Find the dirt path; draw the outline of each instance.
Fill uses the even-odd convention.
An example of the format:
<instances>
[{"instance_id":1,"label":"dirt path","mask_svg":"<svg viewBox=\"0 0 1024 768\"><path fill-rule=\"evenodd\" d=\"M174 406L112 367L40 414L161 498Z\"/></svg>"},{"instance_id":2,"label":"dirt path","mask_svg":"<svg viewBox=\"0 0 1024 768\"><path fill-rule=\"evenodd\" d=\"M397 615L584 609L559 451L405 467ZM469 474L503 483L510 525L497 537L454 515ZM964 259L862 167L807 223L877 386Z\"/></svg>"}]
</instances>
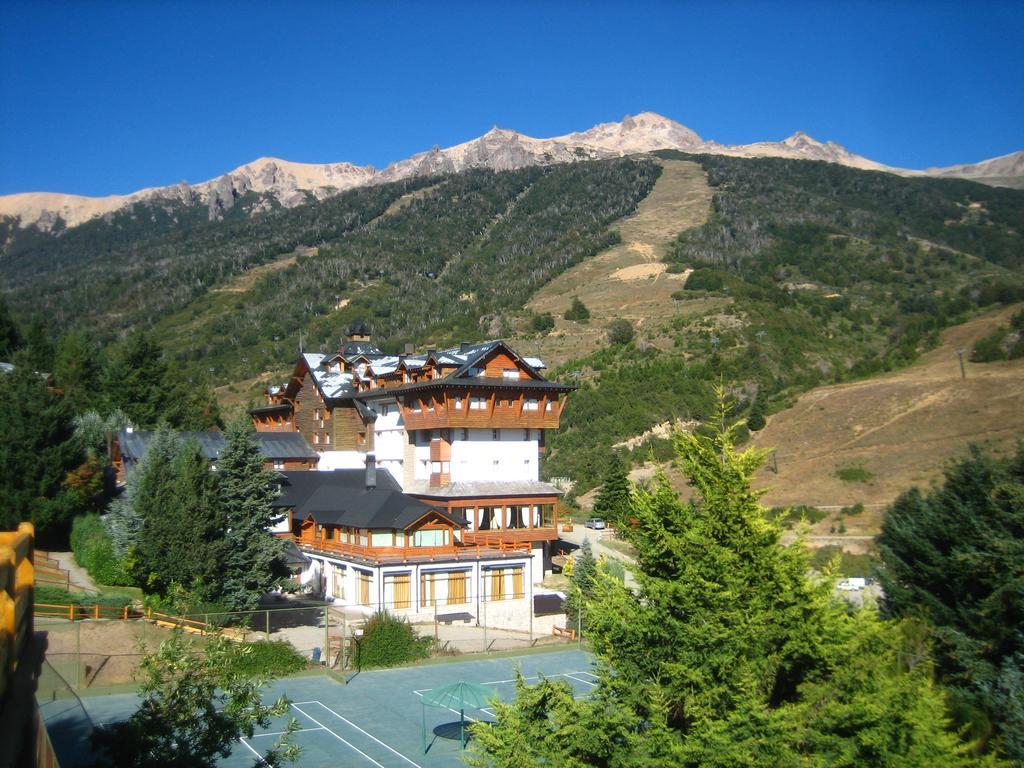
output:
<instances>
[{"instance_id":1,"label":"dirt path","mask_svg":"<svg viewBox=\"0 0 1024 768\"><path fill-rule=\"evenodd\" d=\"M98 588L95 582L85 569L78 565L72 552L51 551L47 553L49 557L55 560L59 563L60 568L67 570L70 576L70 585L86 591L98 592Z\"/></svg>"},{"instance_id":2,"label":"dirt path","mask_svg":"<svg viewBox=\"0 0 1024 768\"><path fill-rule=\"evenodd\" d=\"M709 213L712 193L703 170L698 164L689 161L661 160L663 170L652 191L639 205L635 213L616 224L623 242L566 271L540 289L526 306L537 313L550 312L557 318L555 330L538 342L536 350L551 366L588 353L605 343L606 326L614 319L625 318L633 322L640 332L665 318L667 306L676 314L686 309L675 305L672 294L681 289L688 274L668 273L662 260L672 240L682 231L703 224ZM592 313L588 324L567 322L561 317L574 297L579 297ZM709 303L701 301L694 311L705 312Z\"/></svg>"}]
</instances>

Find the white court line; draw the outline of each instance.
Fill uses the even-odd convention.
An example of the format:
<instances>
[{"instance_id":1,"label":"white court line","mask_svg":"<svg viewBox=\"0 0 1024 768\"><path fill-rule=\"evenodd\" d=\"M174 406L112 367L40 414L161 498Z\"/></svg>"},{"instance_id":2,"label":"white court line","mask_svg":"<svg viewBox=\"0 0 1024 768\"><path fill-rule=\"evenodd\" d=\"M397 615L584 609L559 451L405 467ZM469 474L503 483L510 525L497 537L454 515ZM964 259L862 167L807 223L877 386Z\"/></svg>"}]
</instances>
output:
<instances>
[{"instance_id":1,"label":"white court line","mask_svg":"<svg viewBox=\"0 0 1024 768\"><path fill-rule=\"evenodd\" d=\"M254 754L257 758L260 764L265 764L266 762L263 756L248 743L245 738L240 738L240 742Z\"/></svg>"},{"instance_id":2,"label":"white court line","mask_svg":"<svg viewBox=\"0 0 1024 768\"><path fill-rule=\"evenodd\" d=\"M256 738L274 736L280 736L290 732L289 731L282 731L280 732L273 732L252 734L254 735L249 738ZM322 730L325 729L317 727L319 728L301 728L291 731L291 733L297 733Z\"/></svg>"},{"instance_id":3,"label":"white court line","mask_svg":"<svg viewBox=\"0 0 1024 768\"><path fill-rule=\"evenodd\" d=\"M572 671L574 672L556 673L548 675L541 674L523 677L523 680L538 680L542 677L553 678L562 676L569 677L573 675L587 675L597 678L597 675L587 671ZM482 685L493 685L517 682L515 678L511 679L507 679L484 682L480 683ZM427 689L417 689L413 691L417 696L434 689L432 687ZM581 680L579 682L588 682Z\"/></svg>"},{"instance_id":4,"label":"white court line","mask_svg":"<svg viewBox=\"0 0 1024 768\"><path fill-rule=\"evenodd\" d=\"M593 687L597 686L598 683L576 677L575 677L573 673L564 673L563 676L581 683L589 685Z\"/></svg>"},{"instance_id":5,"label":"white court line","mask_svg":"<svg viewBox=\"0 0 1024 768\"><path fill-rule=\"evenodd\" d=\"M423 768L421 766L394 749L390 746L377 738L321 702L311 702L317 704L353 728L357 730L416 768Z\"/></svg>"},{"instance_id":6,"label":"white court line","mask_svg":"<svg viewBox=\"0 0 1024 768\"><path fill-rule=\"evenodd\" d=\"M365 753L360 750L335 732L325 726L310 715L299 708L299 706L292 704L291 706L343 743L364 757L379 768L384 768L384 766Z\"/></svg>"}]
</instances>

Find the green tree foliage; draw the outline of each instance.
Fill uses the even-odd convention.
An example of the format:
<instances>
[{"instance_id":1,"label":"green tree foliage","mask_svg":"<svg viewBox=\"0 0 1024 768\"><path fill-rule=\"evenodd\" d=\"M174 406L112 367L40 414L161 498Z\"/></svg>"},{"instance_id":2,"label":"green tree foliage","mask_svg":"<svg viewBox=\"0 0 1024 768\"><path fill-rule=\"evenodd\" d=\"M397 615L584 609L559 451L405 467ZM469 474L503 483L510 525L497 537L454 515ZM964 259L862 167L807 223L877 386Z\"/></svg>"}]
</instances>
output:
<instances>
[{"instance_id":1,"label":"green tree foliage","mask_svg":"<svg viewBox=\"0 0 1024 768\"><path fill-rule=\"evenodd\" d=\"M273 718L289 714L289 701L283 697L269 707L262 702L264 679L238 671L249 649L219 637L211 638L202 649L177 633L142 659L142 701L137 712L125 721L101 727L94 732L93 740L108 765L142 768L193 768L216 765L230 754L240 738L251 738L257 727L266 729ZM284 733L268 752L257 758L254 765L279 766L296 758L299 750L289 740L298 725L292 718Z\"/></svg>"},{"instance_id":2,"label":"green tree foliage","mask_svg":"<svg viewBox=\"0 0 1024 768\"><path fill-rule=\"evenodd\" d=\"M997 459L973 446L967 456L947 468L943 486L924 493L915 488L900 496L887 512L878 541L883 567L878 573L885 592L884 609L894 616L923 616L934 628L938 668L944 680L953 688L967 710L981 708L996 728L996 746L1019 763L1024 763L1024 636L1021 631L1024 607L1024 443L1013 458Z\"/></svg>"},{"instance_id":3,"label":"green tree foliage","mask_svg":"<svg viewBox=\"0 0 1024 768\"><path fill-rule=\"evenodd\" d=\"M71 547L77 563L86 569L98 584L110 586L134 586L134 581L120 556L116 553L109 533L103 521L98 515L92 514L74 518L70 538Z\"/></svg>"},{"instance_id":4,"label":"green tree foliage","mask_svg":"<svg viewBox=\"0 0 1024 768\"><path fill-rule=\"evenodd\" d=\"M364 625L362 635L357 644L356 655L357 668L363 669L391 667L409 663L427 657L433 640L431 637L418 637L414 628L406 619L382 610L369 617Z\"/></svg>"},{"instance_id":5,"label":"green tree foliage","mask_svg":"<svg viewBox=\"0 0 1024 768\"><path fill-rule=\"evenodd\" d=\"M73 515L77 511L74 496L63 486L69 474L79 466L85 457L81 444L76 438L72 412L65 399L47 386L43 378L22 362L19 355L14 372L0 376L0 436L0 495L4 499L0 516L0 529L12 530L21 521L33 521L40 537L51 541L66 536Z\"/></svg>"},{"instance_id":6,"label":"green tree foliage","mask_svg":"<svg viewBox=\"0 0 1024 768\"><path fill-rule=\"evenodd\" d=\"M612 322L608 328L607 337L610 344L617 345L623 345L627 344L633 340L635 333L632 323L627 320L621 318Z\"/></svg>"},{"instance_id":7,"label":"green tree foliage","mask_svg":"<svg viewBox=\"0 0 1024 768\"><path fill-rule=\"evenodd\" d=\"M21 334L9 311L5 298L0 295L0 361L9 361L22 344Z\"/></svg>"},{"instance_id":8,"label":"green tree foliage","mask_svg":"<svg viewBox=\"0 0 1024 768\"><path fill-rule=\"evenodd\" d=\"M1024 357L1024 309L1014 314L1008 326L1000 326L974 344L971 351L970 359L975 362L989 362L1001 360L1010 360Z\"/></svg>"},{"instance_id":9,"label":"green tree foliage","mask_svg":"<svg viewBox=\"0 0 1024 768\"><path fill-rule=\"evenodd\" d=\"M555 322L554 318L550 312L534 315L531 321L531 329L536 332L541 333L546 333L555 327Z\"/></svg>"},{"instance_id":10,"label":"green tree foliage","mask_svg":"<svg viewBox=\"0 0 1024 768\"><path fill-rule=\"evenodd\" d=\"M589 310L579 298L574 296L570 308L566 310L563 315L564 319L577 322L585 322L589 320L590 316Z\"/></svg>"},{"instance_id":11,"label":"green tree foliage","mask_svg":"<svg viewBox=\"0 0 1024 768\"><path fill-rule=\"evenodd\" d=\"M241 418L230 423L225 434L227 444L218 459L218 470L216 474L217 500L223 512L225 537L217 575L219 599L234 610L247 610L255 608L261 598L289 574L283 559L285 541L267 532L282 516L270 506L275 496L273 483L274 473L264 468L264 459L255 440L255 432L249 419Z\"/></svg>"},{"instance_id":12,"label":"green tree foliage","mask_svg":"<svg viewBox=\"0 0 1024 768\"><path fill-rule=\"evenodd\" d=\"M587 601L591 599L593 595L598 566L597 562L593 555L590 540L585 538L580 548L573 556L573 562L564 608L567 618L567 626L585 631L588 623L585 608Z\"/></svg>"},{"instance_id":13,"label":"green tree foliage","mask_svg":"<svg viewBox=\"0 0 1024 768\"><path fill-rule=\"evenodd\" d=\"M586 604L592 645L599 658L600 682L590 697L576 702L564 682L522 686L516 703L496 707L497 725L474 727L477 765L739 766L912 765L963 766L979 764L949 725L942 692L934 686L926 654L899 625L882 622L871 609L851 613L831 595L831 580L807 578L807 554L801 542L780 546L781 529L767 521L749 482L766 455L761 450L735 450L735 426L674 435L678 463L696 496L684 504L662 476L651 490L637 489L632 510L639 524L624 531L638 552L637 593L598 571L593 599ZM718 418L722 424L729 409L720 402Z\"/></svg>"},{"instance_id":14,"label":"green tree foliage","mask_svg":"<svg viewBox=\"0 0 1024 768\"><path fill-rule=\"evenodd\" d=\"M24 344L20 356L21 364L37 372L44 373L53 372L55 350L50 329L37 314L32 319L25 331Z\"/></svg>"},{"instance_id":15,"label":"green tree foliage","mask_svg":"<svg viewBox=\"0 0 1024 768\"><path fill-rule=\"evenodd\" d=\"M52 367L54 384L61 389L75 413L80 414L90 409L99 406L100 378L102 367L98 349L86 333L79 331L72 331L59 338Z\"/></svg>"},{"instance_id":16,"label":"green tree foliage","mask_svg":"<svg viewBox=\"0 0 1024 768\"><path fill-rule=\"evenodd\" d=\"M136 469L138 476L130 497L133 511L138 518L138 537L135 543L136 571L141 587L165 596L174 584L189 589L197 577L200 581L212 573L214 557L198 532L210 529L209 513L213 496L212 483L207 463L194 442L185 451L171 431L164 428L158 431L148 448L144 461Z\"/></svg>"},{"instance_id":17,"label":"green tree foliage","mask_svg":"<svg viewBox=\"0 0 1024 768\"><path fill-rule=\"evenodd\" d=\"M614 453L612 459L605 474L593 507L594 514L612 523L615 527L620 528L631 524L631 484L628 478L627 465Z\"/></svg>"},{"instance_id":18,"label":"green tree foliage","mask_svg":"<svg viewBox=\"0 0 1024 768\"><path fill-rule=\"evenodd\" d=\"M746 425L750 431L759 431L766 426L766 418L763 398L759 394L752 402L746 421Z\"/></svg>"}]
</instances>

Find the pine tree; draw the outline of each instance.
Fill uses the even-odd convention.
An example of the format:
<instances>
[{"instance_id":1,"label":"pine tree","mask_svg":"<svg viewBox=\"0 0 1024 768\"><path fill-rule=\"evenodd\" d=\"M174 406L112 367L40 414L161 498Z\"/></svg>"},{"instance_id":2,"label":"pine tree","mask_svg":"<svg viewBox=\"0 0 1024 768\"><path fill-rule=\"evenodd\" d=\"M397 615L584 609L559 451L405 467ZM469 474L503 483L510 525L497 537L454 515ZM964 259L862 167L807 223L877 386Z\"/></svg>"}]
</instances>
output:
<instances>
[{"instance_id":1,"label":"pine tree","mask_svg":"<svg viewBox=\"0 0 1024 768\"><path fill-rule=\"evenodd\" d=\"M17 326L10 314L5 300L0 295L0 361L10 361L16 350L20 348L22 342L21 335Z\"/></svg>"},{"instance_id":2,"label":"pine tree","mask_svg":"<svg viewBox=\"0 0 1024 768\"><path fill-rule=\"evenodd\" d=\"M758 431L764 428L766 424L766 420L763 399L758 394L751 405L749 413L747 417L746 424L750 431Z\"/></svg>"},{"instance_id":3,"label":"pine tree","mask_svg":"<svg viewBox=\"0 0 1024 768\"><path fill-rule=\"evenodd\" d=\"M71 332L62 336L58 343L52 369L54 384L61 389L75 413L83 413L90 408L98 405L100 382L101 365L97 349L88 336L82 332Z\"/></svg>"},{"instance_id":4,"label":"pine tree","mask_svg":"<svg viewBox=\"0 0 1024 768\"><path fill-rule=\"evenodd\" d=\"M120 408L129 416L134 427L141 429L154 429L164 420L171 400L171 392L167 385L168 369L160 346L147 331L137 331L128 337L110 356L102 375L102 386L109 409Z\"/></svg>"},{"instance_id":5,"label":"pine tree","mask_svg":"<svg viewBox=\"0 0 1024 768\"><path fill-rule=\"evenodd\" d=\"M275 474L264 468L264 459L259 449L251 423L243 418L230 422L225 434L227 444L218 459L217 484L219 503L224 512L226 536L218 579L219 598L236 610L248 610L256 607L261 597L278 584L288 573L283 558L285 542L268 531L283 518L271 505L276 493L273 484Z\"/></svg>"},{"instance_id":6,"label":"pine tree","mask_svg":"<svg viewBox=\"0 0 1024 768\"><path fill-rule=\"evenodd\" d=\"M136 548L137 560L136 568L140 583L146 589L161 591L166 588L167 581L162 573L165 560L169 558L168 550L175 547L178 536L177 528L182 522L178 515L179 505L177 497L175 466L180 447L177 437L164 426L154 436L143 459L135 469L130 498L134 512L140 521Z\"/></svg>"},{"instance_id":7,"label":"pine tree","mask_svg":"<svg viewBox=\"0 0 1024 768\"><path fill-rule=\"evenodd\" d=\"M566 684L546 681L534 688L521 685L516 703L496 707L497 723L472 728L478 745L472 764L500 766L583 765L632 766L674 765L710 768L847 765L926 766L957 767L990 763L973 757L948 722L943 693L933 684L926 652L895 624L880 621L872 609L852 613L833 595L830 580L807 578L807 554L801 542L780 546L781 529L766 519L749 482L766 455L762 450L735 451L736 425L722 428L728 409L720 391L718 424L698 433L673 435L678 463L695 495L684 504L662 475L651 490L637 489L632 504L637 523L624 531L638 553L635 592L598 569L591 598L585 605L591 644L599 660L600 682L588 698L574 701Z\"/></svg>"},{"instance_id":8,"label":"pine tree","mask_svg":"<svg viewBox=\"0 0 1024 768\"><path fill-rule=\"evenodd\" d=\"M567 623L569 627L584 630L587 624L584 608L587 601L592 599L594 586L597 573L597 562L593 555L590 540L585 538L579 550L573 557L573 563L565 603L565 612L567 616Z\"/></svg>"},{"instance_id":9,"label":"pine tree","mask_svg":"<svg viewBox=\"0 0 1024 768\"><path fill-rule=\"evenodd\" d=\"M0 375L0 488L0 529L13 529L21 521L32 521L43 538L54 536L59 540L66 535L75 508L73 500L65 490L64 483L70 473L81 465L85 457L80 441L76 437L71 409L63 398L47 386L44 379L25 363L19 354L13 372Z\"/></svg>"},{"instance_id":10,"label":"pine tree","mask_svg":"<svg viewBox=\"0 0 1024 768\"><path fill-rule=\"evenodd\" d=\"M629 524L631 503L631 485L628 477L626 465L617 457L614 453L593 507L594 514L610 522L618 528Z\"/></svg>"}]
</instances>

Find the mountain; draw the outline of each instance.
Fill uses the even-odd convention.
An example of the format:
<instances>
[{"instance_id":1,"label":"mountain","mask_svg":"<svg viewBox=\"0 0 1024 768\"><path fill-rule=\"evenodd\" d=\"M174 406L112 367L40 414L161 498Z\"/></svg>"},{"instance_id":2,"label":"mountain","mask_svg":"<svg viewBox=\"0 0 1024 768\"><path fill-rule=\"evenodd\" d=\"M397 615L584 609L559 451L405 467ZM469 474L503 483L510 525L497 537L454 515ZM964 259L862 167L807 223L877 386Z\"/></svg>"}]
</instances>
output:
<instances>
[{"instance_id":1,"label":"mountain","mask_svg":"<svg viewBox=\"0 0 1024 768\"><path fill-rule=\"evenodd\" d=\"M306 164L265 157L205 182L144 189L130 194L94 197L48 193L24 193L0 197L0 217L11 217L23 228L32 225L45 232L76 226L95 217L108 215L137 202L203 204L211 221L222 218L240 199L253 192L260 198L245 209L250 215L277 205L287 208L336 195L349 189L418 177L454 173L473 168L486 168L498 171L667 150L741 157L772 157L822 161L859 169L881 171L903 175L968 178L999 186L1019 186L1024 183L1024 151L977 163L916 171L886 166L851 152L835 142L821 142L799 131L781 142L760 142L744 145L725 145L706 140L680 123L648 111L616 122L602 123L587 130L547 139L533 138L512 130L494 128L476 139L444 149L437 146L378 170L345 162L325 164Z\"/></svg>"}]
</instances>

